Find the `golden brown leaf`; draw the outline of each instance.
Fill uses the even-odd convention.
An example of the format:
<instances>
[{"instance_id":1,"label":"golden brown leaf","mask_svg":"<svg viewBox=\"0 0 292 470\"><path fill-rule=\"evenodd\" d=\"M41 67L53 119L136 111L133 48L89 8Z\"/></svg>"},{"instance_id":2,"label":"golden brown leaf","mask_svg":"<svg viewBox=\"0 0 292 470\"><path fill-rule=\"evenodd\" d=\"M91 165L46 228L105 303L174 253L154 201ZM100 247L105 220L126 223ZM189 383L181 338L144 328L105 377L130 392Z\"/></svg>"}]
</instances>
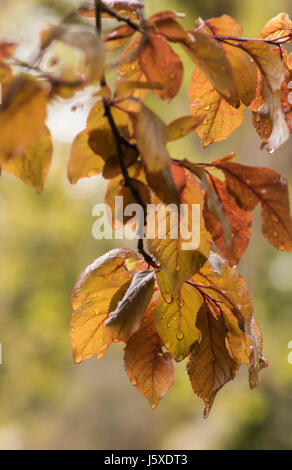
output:
<instances>
[{"instance_id":1,"label":"golden brown leaf","mask_svg":"<svg viewBox=\"0 0 292 470\"><path fill-rule=\"evenodd\" d=\"M290 34L292 38L292 22L290 19L288 13L282 12L270 20L264 27L260 35L261 38L272 40L278 39L282 37L286 37Z\"/></svg>"},{"instance_id":2,"label":"golden brown leaf","mask_svg":"<svg viewBox=\"0 0 292 470\"><path fill-rule=\"evenodd\" d=\"M211 238L207 231L206 231L202 214L200 218L200 239L198 241L194 233L194 240L189 249L185 249L184 243L192 242L189 240L185 240L182 231L183 224L179 224L178 230L173 234L178 238L172 238L173 223L173 215L177 215L174 207L161 206L155 214L154 220L148 220L148 226L154 232L155 227L154 239L148 238L148 245L150 252L154 255L162 270L157 275L159 286L165 298L169 300L177 290L183 283L200 269L207 259L211 246ZM181 203L186 204L188 209L183 216L185 224L191 233L199 227L196 224L192 227L193 204L199 204L202 212L203 204L203 193L199 184L192 175L187 174L185 185L181 193ZM160 238L159 231L164 229L166 225L166 239ZM158 204L161 202L154 197L154 203ZM199 242L199 247L195 246L197 241ZM174 223L178 220L174 217Z\"/></svg>"},{"instance_id":3,"label":"golden brown leaf","mask_svg":"<svg viewBox=\"0 0 292 470\"><path fill-rule=\"evenodd\" d=\"M149 185L158 196L165 202L179 204L179 195L173 179L170 167L171 160L166 145L168 134L168 129L164 122L145 105L141 105L139 114L132 114L134 126L134 132L138 149L139 149Z\"/></svg>"},{"instance_id":4,"label":"golden brown leaf","mask_svg":"<svg viewBox=\"0 0 292 470\"><path fill-rule=\"evenodd\" d=\"M193 73L191 86L189 94L189 98L191 106L191 114L196 117L200 117L205 113L206 117L196 130L202 142L204 148L210 144L216 142L226 139L235 129L241 125L244 117L244 107L242 104L238 110L230 105L217 91L197 66Z\"/></svg>"},{"instance_id":5,"label":"golden brown leaf","mask_svg":"<svg viewBox=\"0 0 292 470\"><path fill-rule=\"evenodd\" d=\"M77 281L72 294L72 303L73 313L71 325L71 344L75 362L78 363L91 358L96 353L98 358L103 355L112 342L105 329L105 323L107 319L112 300L119 290L132 279L133 273L126 269L127 262L138 262L139 258L131 250L123 249L115 249L99 258L91 265L84 270Z\"/></svg>"},{"instance_id":6,"label":"golden brown leaf","mask_svg":"<svg viewBox=\"0 0 292 470\"><path fill-rule=\"evenodd\" d=\"M165 37L168 41L175 42L182 42L187 40L188 36L187 32L177 20L177 19L185 15L178 14L171 10L167 10L156 14L152 16L149 20L151 22L155 25L154 34L157 30L157 32Z\"/></svg>"},{"instance_id":7,"label":"golden brown leaf","mask_svg":"<svg viewBox=\"0 0 292 470\"><path fill-rule=\"evenodd\" d=\"M248 106L255 96L257 83L257 67L255 62L249 57L247 53L240 48L229 45L225 43L222 43L222 47L231 66L234 79L237 90L242 103ZM242 33L242 28L233 18L228 15L224 15L220 17L211 19L206 21L206 25L212 33L213 35L230 36L240 37Z\"/></svg>"},{"instance_id":8,"label":"golden brown leaf","mask_svg":"<svg viewBox=\"0 0 292 470\"><path fill-rule=\"evenodd\" d=\"M238 366L228 353L225 343L227 332L223 319L219 316L216 320L206 305L199 311L197 322L197 328L202 332L202 337L201 341L194 344L190 358L187 366L187 370L194 392L203 399L205 405L204 416L206 419L210 412L217 393L226 383L234 379L238 371Z\"/></svg>"},{"instance_id":9,"label":"golden brown leaf","mask_svg":"<svg viewBox=\"0 0 292 470\"><path fill-rule=\"evenodd\" d=\"M190 39L184 46L187 52L195 63L217 91L232 105L236 107L240 106L240 102L231 66L226 56L225 52L219 43L208 35L197 32L192 32L193 40Z\"/></svg>"},{"instance_id":10,"label":"golden brown leaf","mask_svg":"<svg viewBox=\"0 0 292 470\"><path fill-rule=\"evenodd\" d=\"M172 49L162 35L150 35L139 55L139 60L140 66L146 77L149 82L161 83L164 88L152 91L163 100L169 101L177 95L181 85L183 77L183 65L180 58Z\"/></svg>"},{"instance_id":11,"label":"golden brown leaf","mask_svg":"<svg viewBox=\"0 0 292 470\"><path fill-rule=\"evenodd\" d=\"M153 317L153 311L156 302L152 302L146 312L139 330L128 340L125 350L124 362L126 371L131 382L148 400L152 408L156 407L161 399L165 396L173 384L175 372L171 356L168 352L163 352L163 344L156 330Z\"/></svg>"}]
</instances>

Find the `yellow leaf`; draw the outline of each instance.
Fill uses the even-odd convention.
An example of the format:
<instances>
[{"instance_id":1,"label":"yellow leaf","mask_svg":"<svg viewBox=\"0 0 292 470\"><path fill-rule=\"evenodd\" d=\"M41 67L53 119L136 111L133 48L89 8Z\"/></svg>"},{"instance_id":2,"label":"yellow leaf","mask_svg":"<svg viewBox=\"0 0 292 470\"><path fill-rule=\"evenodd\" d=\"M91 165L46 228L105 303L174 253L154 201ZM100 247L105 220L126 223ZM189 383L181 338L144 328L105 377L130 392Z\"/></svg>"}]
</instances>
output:
<instances>
[{"instance_id":1,"label":"yellow leaf","mask_svg":"<svg viewBox=\"0 0 292 470\"><path fill-rule=\"evenodd\" d=\"M172 238L173 221L172 216L177 214L175 209L170 207L168 211L166 206L161 206L155 214L155 220L147 220L151 227L155 221L155 239L148 238L148 246L150 251L155 257L162 270L157 275L157 279L160 287L165 298L170 299L180 286L188 279L200 269L208 257L211 246L211 238L205 228L204 221L202 216L203 204L203 193L199 184L192 175L187 174L185 186L181 193L181 203L187 205L188 211L183 216L188 218L188 229L191 233L198 228L198 224L192 225L192 217L193 213L192 204L196 204L200 205L200 240L197 241L194 233L194 242L199 241L199 247L186 249L183 244L190 241L185 239L181 224L178 227L178 231L174 235L178 234L178 238ZM166 225L166 230L165 239L162 238L159 233ZM157 205L160 201L155 198L153 202ZM175 224L177 219L173 219Z\"/></svg>"},{"instance_id":2,"label":"yellow leaf","mask_svg":"<svg viewBox=\"0 0 292 470\"><path fill-rule=\"evenodd\" d=\"M27 146L17 158L12 158L3 162L1 166L2 170L17 177L30 186L34 187L38 193L42 191L48 172L51 163L53 147L50 132L45 125L42 131L36 136L34 141Z\"/></svg>"},{"instance_id":3,"label":"yellow leaf","mask_svg":"<svg viewBox=\"0 0 292 470\"><path fill-rule=\"evenodd\" d=\"M139 258L131 250L123 249L115 249L99 258L91 265L86 268L80 276L74 288L72 296L72 307L74 312L72 317L71 328L71 344L75 362L78 363L90 358L96 353L98 358L103 355L112 342L105 329L105 323L107 319L112 300L119 290L132 279L133 273L126 269L127 260L139 262Z\"/></svg>"},{"instance_id":4,"label":"yellow leaf","mask_svg":"<svg viewBox=\"0 0 292 470\"><path fill-rule=\"evenodd\" d=\"M67 170L68 178L71 184L75 184L81 178L94 176L99 174L102 172L104 165L104 160L91 149L88 143L88 133L85 129L77 135L73 142L71 149L70 157Z\"/></svg>"},{"instance_id":5,"label":"yellow leaf","mask_svg":"<svg viewBox=\"0 0 292 470\"><path fill-rule=\"evenodd\" d=\"M0 162L21 156L27 147L32 143L43 128L46 115L46 109L48 100L46 92L36 81L24 76L20 76L11 82L10 86L6 93L2 106L0 108Z\"/></svg>"},{"instance_id":6,"label":"yellow leaf","mask_svg":"<svg viewBox=\"0 0 292 470\"><path fill-rule=\"evenodd\" d=\"M176 296L171 303L167 303L161 296L158 300L157 305L154 311L155 324L158 332L164 344L176 361L181 361L189 354L192 344L200 338L201 334L200 330L196 326L196 319L197 313L203 303L203 299L199 292L191 286L187 284L183 284L179 289Z\"/></svg>"}]
</instances>

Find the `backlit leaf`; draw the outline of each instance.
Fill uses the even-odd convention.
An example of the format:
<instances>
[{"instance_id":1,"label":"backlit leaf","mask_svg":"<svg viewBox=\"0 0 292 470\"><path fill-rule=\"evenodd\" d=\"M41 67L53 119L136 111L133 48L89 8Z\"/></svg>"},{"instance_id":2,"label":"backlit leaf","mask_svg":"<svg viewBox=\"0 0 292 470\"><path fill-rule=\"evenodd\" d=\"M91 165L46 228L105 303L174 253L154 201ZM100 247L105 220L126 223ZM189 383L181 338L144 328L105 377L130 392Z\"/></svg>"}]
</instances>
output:
<instances>
[{"instance_id":1,"label":"backlit leaf","mask_svg":"<svg viewBox=\"0 0 292 470\"><path fill-rule=\"evenodd\" d=\"M53 149L50 132L45 125L39 134L35 136L35 140L30 143L17 158L12 158L3 162L1 166L2 170L17 177L30 186L36 189L38 193L42 191L51 163Z\"/></svg>"},{"instance_id":2,"label":"backlit leaf","mask_svg":"<svg viewBox=\"0 0 292 470\"><path fill-rule=\"evenodd\" d=\"M203 302L202 296L191 285L184 284L178 289L177 294L171 303L167 303L161 296L159 299L154 312L155 324L158 332L163 341L164 345L169 351L176 361L181 361L189 354L192 344L200 338L201 334L199 330L196 326L196 319L197 313Z\"/></svg>"},{"instance_id":3,"label":"backlit leaf","mask_svg":"<svg viewBox=\"0 0 292 470\"><path fill-rule=\"evenodd\" d=\"M248 245L251 234L252 217L251 217L250 213L240 208L233 197L228 193L225 183L213 176L211 186L218 197L226 216L229 221L231 228L232 240L231 245L227 244L224 234L224 229L221 221L212 213L208 207L208 203L209 197L206 195L207 200L204 209L204 218L207 230L211 233L214 241L219 249L224 255L231 265L237 265Z\"/></svg>"},{"instance_id":4,"label":"backlit leaf","mask_svg":"<svg viewBox=\"0 0 292 470\"><path fill-rule=\"evenodd\" d=\"M202 114L207 114L202 123L195 129L202 142L203 147L207 147L211 143L220 141L226 139L235 129L241 125L244 117L244 107L242 104L238 110L230 105L217 91L207 79L197 66L193 73L191 86L189 94L189 98L191 106L191 114L196 117L202 116Z\"/></svg>"},{"instance_id":5,"label":"backlit leaf","mask_svg":"<svg viewBox=\"0 0 292 470\"><path fill-rule=\"evenodd\" d=\"M158 213L156 211L154 220L148 220L148 227L155 228L154 239L148 238L147 242L150 252L154 255L162 270L157 275L159 286L164 296L167 300L172 298L177 289L189 278L199 270L205 262L208 256L211 246L211 238L207 231L206 231L202 214L200 218L200 240L197 240L197 232L199 221L194 219L195 223L193 227L192 221L193 211L192 204L200 204L200 211L202 211L203 205L203 193L199 184L192 175L187 174L185 186L181 192L181 203L186 204L188 209L180 219L181 223L177 226L177 213L175 207L161 207ZM182 231L185 223L189 231L195 237L192 241L188 239L186 240ZM166 230L165 239L160 236L160 230L164 233L165 226ZM160 201L155 198L153 202L158 205ZM187 243L191 243L188 248L183 245Z\"/></svg>"},{"instance_id":6,"label":"backlit leaf","mask_svg":"<svg viewBox=\"0 0 292 470\"><path fill-rule=\"evenodd\" d=\"M261 203L262 213L262 228L264 236L278 249L288 251L292 251L292 222L290 212L290 208L287 181L280 175L273 170L266 168L249 167L231 162L224 162L218 164L217 168L221 169L225 174L227 187L229 191L235 198L241 207L245 210L250 211L254 209L258 203Z\"/></svg>"},{"instance_id":7,"label":"backlit leaf","mask_svg":"<svg viewBox=\"0 0 292 470\"><path fill-rule=\"evenodd\" d=\"M204 418L208 417L217 393L224 385L235 377L238 371L238 366L234 360L230 357L225 344L227 334L227 330L223 320L220 316L216 320L206 305L199 311L196 324L202 335L201 341L194 344L190 358L187 366L187 370L194 392L203 399L205 405Z\"/></svg>"},{"instance_id":8,"label":"backlit leaf","mask_svg":"<svg viewBox=\"0 0 292 470\"><path fill-rule=\"evenodd\" d=\"M164 38L159 35L149 35L148 39L145 45L142 49L139 55L139 60L140 66L146 77L149 82L161 83L164 88L155 90L152 92L164 100L169 101L177 95L181 85L183 77L183 65L180 58L172 49Z\"/></svg>"},{"instance_id":9,"label":"backlit leaf","mask_svg":"<svg viewBox=\"0 0 292 470\"><path fill-rule=\"evenodd\" d=\"M168 129L164 122L148 108L144 105L141 105L139 114L132 115L134 126L134 130L137 146L141 154L142 161L144 165L148 183L153 190L163 201L171 203L179 203L179 195L172 176L170 165L171 160L166 145L168 134Z\"/></svg>"},{"instance_id":10,"label":"backlit leaf","mask_svg":"<svg viewBox=\"0 0 292 470\"><path fill-rule=\"evenodd\" d=\"M46 91L35 81L25 76L21 76L12 81L7 91L0 109L0 163L9 159L19 157L28 146L32 143L43 128L46 116L47 96Z\"/></svg>"},{"instance_id":11,"label":"backlit leaf","mask_svg":"<svg viewBox=\"0 0 292 470\"><path fill-rule=\"evenodd\" d=\"M122 15L130 18L135 20L138 19L137 11L145 6L142 1L136 0L129 0L131 1L123 0L108 0L104 3L110 8ZM79 15L88 18L95 18L95 4L92 0L91 2L86 2L79 7L78 12ZM113 18L110 14L106 12L102 12L102 17L107 18Z\"/></svg>"},{"instance_id":12,"label":"backlit leaf","mask_svg":"<svg viewBox=\"0 0 292 470\"><path fill-rule=\"evenodd\" d=\"M177 20L179 18L185 15L178 14L171 10L167 10L156 14L152 16L148 21L154 23L155 27L153 32L157 31L157 32L165 37L168 41L177 42L181 42L187 40L188 36L187 32Z\"/></svg>"},{"instance_id":13,"label":"backlit leaf","mask_svg":"<svg viewBox=\"0 0 292 470\"><path fill-rule=\"evenodd\" d=\"M143 319L139 330L131 336L126 345L124 359L125 368L131 382L148 400L152 408L156 407L161 399L165 396L173 384L175 372L171 356L168 352L163 352L163 344L156 330L153 317L153 311L155 304L153 301L148 308Z\"/></svg>"},{"instance_id":14,"label":"backlit leaf","mask_svg":"<svg viewBox=\"0 0 292 470\"><path fill-rule=\"evenodd\" d=\"M68 163L68 171L67 169L68 178L71 184L75 184L81 178L94 176L99 174L102 172L104 165L104 160L91 149L88 143L88 132L85 130L79 133L74 140L71 148L70 159Z\"/></svg>"},{"instance_id":15,"label":"backlit leaf","mask_svg":"<svg viewBox=\"0 0 292 470\"><path fill-rule=\"evenodd\" d=\"M98 358L103 355L112 342L105 329L105 323L108 317L112 299L119 290L132 279L133 273L126 269L127 261L138 262L139 258L131 250L123 249L115 249L99 258L91 265L86 268L80 276L74 288L72 296L72 301L73 313L71 325L71 344L75 362L79 363L90 358L96 353Z\"/></svg>"},{"instance_id":16,"label":"backlit leaf","mask_svg":"<svg viewBox=\"0 0 292 470\"><path fill-rule=\"evenodd\" d=\"M281 38L286 36L290 34L292 39L292 22L289 17L287 13L282 12L270 20L264 27L260 35L261 38L270 39L272 40Z\"/></svg>"},{"instance_id":17,"label":"backlit leaf","mask_svg":"<svg viewBox=\"0 0 292 470\"><path fill-rule=\"evenodd\" d=\"M202 122L207 115L203 114L200 116L186 116L177 119L171 122L168 126L168 142L182 138L188 135L194 131Z\"/></svg>"},{"instance_id":18,"label":"backlit leaf","mask_svg":"<svg viewBox=\"0 0 292 470\"><path fill-rule=\"evenodd\" d=\"M211 83L216 90L231 104L236 107L239 107L240 102L230 64L221 45L212 38L205 34L198 32L193 32L193 41L189 40L185 45L186 50L192 59Z\"/></svg>"}]
</instances>

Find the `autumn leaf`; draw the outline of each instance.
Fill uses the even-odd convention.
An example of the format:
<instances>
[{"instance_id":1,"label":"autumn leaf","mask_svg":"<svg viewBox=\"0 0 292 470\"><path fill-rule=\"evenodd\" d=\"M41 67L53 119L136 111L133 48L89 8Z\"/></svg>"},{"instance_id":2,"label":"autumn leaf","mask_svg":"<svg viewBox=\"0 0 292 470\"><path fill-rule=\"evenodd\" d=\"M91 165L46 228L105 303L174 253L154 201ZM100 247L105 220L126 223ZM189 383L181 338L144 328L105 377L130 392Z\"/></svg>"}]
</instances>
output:
<instances>
[{"instance_id":1,"label":"autumn leaf","mask_svg":"<svg viewBox=\"0 0 292 470\"><path fill-rule=\"evenodd\" d=\"M142 83L147 82L146 77L141 68L138 57L141 49L141 38L137 36L130 44L123 53L120 60L115 90L115 95L119 98L130 98L123 101L123 107L130 112L137 112L140 107L140 102L144 102L148 93L148 89L138 88L138 87L127 90L128 83L138 82Z\"/></svg>"},{"instance_id":2,"label":"autumn leaf","mask_svg":"<svg viewBox=\"0 0 292 470\"><path fill-rule=\"evenodd\" d=\"M199 117L206 113L205 119L196 129L204 148L212 143L224 140L243 122L244 114L244 106L242 105L237 109L232 106L224 99L207 79L197 66L193 71L191 87L189 93L189 99L191 106L191 115L195 117Z\"/></svg>"},{"instance_id":3,"label":"autumn leaf","mask_svg":"<svg viewBox=\"0 0 292 470\"><path fill-rule=\"evenodd\" d=\"M84 270L77 281L74 288L72 296L72 307L74 312L72 317L71 328L71 344L75 362L78 363L91 358L95 353L98 358L103 355L112 342L105 329L105 323L108 317L112 299L122 286L132 280L133 272L126 270L127 262L134 263L140 261L133 251L125 249L115 249L102 256Z\"/></svg>"},{"instance_id":4,"label":"autumn leaf","mask_svg":"<svg viewBox=\"0 0 292 470\"><path fill-rule=\"evenodd\" d=\"M237 265L248 245L251 234L252 217L251 217L250 213L240 208L233 197L228 193L225 183L212 175L211 185L221 204L224 212L230 224L232 237L231 245L227 243L222 222L212 213L208 207L209 196L206 193L206 203L204 207L204 218L207 230L211 233L213 239L219 249L224 255L231 265Z\"/></svg>"},{"instance_id":5,"label":"autumn leaf","mask_svg":"<svg viewBox=\"0 0 292 470\"><path fill-rule=\"evenodd\" d=\"M168 126L168 137L167 141L169 142L185 137L191 133L202 123L206 116L204 113L200 116L185 116L177 119L171 122Z\"/></svg>"},{"instance_id":6,"label":"autumn leaf","mask_svg":"<svg viewBox=\"0 0 292 470\"><path fill-rule=\"evenodd\" d=\"M261 38L272 40L278 39L282 37L286 37L290 35L292 38L292 22L289 17L287 13L282 12L270 20L264 27L260 35Z\"/></svg>"},{"instance_id":7,"label":"autumn leaf","mask_svg":"<svg viewBox=\"0 0 292 470\"><path fill-rule=\"evenodd\" d=\"M232 313L237 320L242 331L245 331L246 326L253 314L253 305L251 296L246 283L244 279L235 268L231 267L227 261L216 253L211 252L207 261L197 274L193 276L192 281L203 294L204 298L211 300L212 308L214 308L215 316L217 316L221 313L220 308L220 303L223 303ZM209 295L216 301L215 303L207 296Z\"/></svg>"},{"instance_id":8,"label":"autumn leaf","mask_svg":"<svg viewBox=\"0 0 292 470\"><path fill-rule=\"evenodd\" d=\"M141 319L152 297L154 290L154 271L146 270L135 274L129 287L123 298L114 311L110 313L106 323L106 328L109 335L113 340L118 340L126 342L130 336L138 330L140 325Z\"/></svg>"},{"instance_id":9,"label":"autumn leaf","mask_svg":"<svg viewBox=\"0 0 292 470\"><path fill-rule=\"evenodd\" d=\"M222 47L214 39L207 35L194 31L192 34L193 40L189 39L184 45L186 51L207 79L219 94L227 100L232 106L239 107L240 102L230 63L229 62Z\"/></svg>"},{"instance_id":10,"label":"autumn leaf","mask_svg":"<svg viewBox=\"0 0 292 470\"><path fill-rule=\"evenodd\" d=\"M81 178L94 176L99 174L102 172L104 165L104 160L91 149L88 142L88 132L85 130L79 133L74 140L71 149L67 172L68 178L71 184L76 184Z\"/></svg>"},{"instance_id":11,"label":"autumn leaf","mask_svg":"<svg viewBox=\"0 0 292 470\"><path fill-rule=\"evenodd\" d=\"M161 297L157 300L157 305L154 311L155 324L158 332L163 341L164 345L168 350L176 361L181 361L189 354L192 344L200 338L201 334L200 330L196 326L196 315L202 304L203 300L199 292L191 286L187 284L183 284L178 290L176 295L172 302L168 303Z\"/></svg>"},{"instance_id":12,"label":"autumn leaf","mask_svg":"<svg viewBox=\"0 0 292 470\"><path fill-rule=\"evenodd\" d=\"M154 90L152 92L164 100L169 101L177 95L181 85L183 77L183 65L179 56L175 53L162 36L158 35L149 35L147 40L139 55L139 61L141 69L149 82L154 82L161 83L162 89Z\"/></svg>"},{"instance_id":13,"label":"autumn leaf","mask_svg":"<svg viewBox=\"0 0 292 470\"><path fill-rule=\"evenodd\" d=\"M0 42L0 62L6 59L11 57L15 52L18 46L18 44L14 42Z\"/></svg>"},{"instance_id":14,"label":"autumn leaf","mask_svg":"<svg viewBox=\"0 0 292 470\"><path fill-rule=\"evenodd\" d=\"M105 197L105 202L111 209L111 218L110 222L113 228L115 229L119 228L130 220L132 216L128 216L124 215L125 208L131 204L138 204L132 193L131 189L125 186L122 173L116 177L110 180L107 189ZM131 185L139 194L145 206L151 203L151 198L149 189L145 183L146 183L145 175L140 165L134 165L127 170L130 176L129 181ZM116 197L123 197L123 202L116 213Z\"/></svg>"},{"instance_id":15,"label":"autumn leaf","mask_svg":"<svg viewBox=\"0 0 292 470\"><path fill-rule=\"evenodd\" d=\"M239 46L251 56L259 68L263 78L262 93L265 103L263 107L258 110L259 115L263 117L265 125L267 117L271 120L273 124L272 131L267 139L264 140L263 148L266 148L269 153L280 147L289 137L290 133L283 113L281 109L281 98L280 93L282 84L285 78L284 69L279 52L271 49L265 42L253 41L247 41Z\"/></svg>"},{"instance_id":16,"label":"autumn leaf","mask_svg":"<svg viewBox=\"0 0 292 470\"><path fill-rule=\"evenodd\" d=\"M211 238L206 230L203 218L201 213L200 220L200 240L197 240L194 232L198 227L198 220L193 226L193 210L192 205L196 204L200 205L200 214L203 207L203 193L199 184L192 175L186 174L185 186L181 192L181 203L186 205L187 209L183 215L184 223L182 221L177 228L177 214L174 207L160 207L158 212L154 214L153 220L149 218L148 223L148 228L153 232L147 234L147 242L149 250L155 257L160 266L161 270L157 275L158 284L164 296L169 302L177 290L185 281L199 270L205 262L208 256L211 246ZM193 243L188 239L185 239L183 229L185 224L194 238ZM164 231L166 226L166 233L164 238L159 235L160 230ZM161 202L155 198L153 201L156 205ZM185 247L184 244L189 242L190 246ZM197 241L200 246L195 246Z\"/></svg>"},{"instance_id":17,"label":"autumn leaf","mask_svg":"<svg viewBox=\"0 0 292 470\"><path fill-rule=\"evenodd\" d=\"M131 382L148 400L152 408L156 407L161 399L165 396L173 384L175 372L171 356L168 352L163 352L163 344L156 330L154 322L153 313L156 303L152 302L146 311L139 330L131 336L126 345L124 359L125 369Z\"/></svg>"},{"instance_id":18,"label":"autumn leaf","mask_svg":"<svg viewBox=\"0 0 292 470\"><path fill-rule=\"evenodd\" d=\"M226 179L226 183L228 190L242 208L247 211L252 211L258 203L261 203L262 215L262 230L264 235L272 245L281 250L292 251L292 222L290 212L289 196L287 182L284 177L280 175L273 170L266 168L259 168L246 166L230 162L222 162L215 166L223 171Z\"/></svg>"},{"instance_id":19,"label":"autumn leaf","mask_svg":"<svg viewBox=\"0 0 292 470\"><path fill-rule=\"evenodd\" d=\"M255 62L245 51L238 47L233 42L233 45L229 45L223 41L221 45L231 66L236 88L239 96L243 104L247 106L249 105L255 96L257 84L257 67ZM233 18L228 15L224 15L220 17L211 19L206 21L205 24L214 35L242 37L242 28Z\"/></svg>"},{"instance_id":20,"label":"autumn leaf","mask_svg":"<svg viewBox=\"0 0 292 470\"><path fill-rule=\"evenodd\" d=\"M14 175L30 186L36 189L39 194L43 189L51 162L53 149L50 132L46 126L44 126L40 133L36 136L34 141L28 145L18 157L7 160L2 163L1 168L4 172Z\"/></svg>"},{"instance_id":21,"label":"autumn leaf","mask_svg":"<svg viewBox=\"0 0 292 470\"><path fill-rule=\"evenodd\" d=\"M226 383L234 379L238 371L238 366L234 360L230 357L225 344L227 334L227 330L222 317L215 318L205 304L199 311L196 325L203 335L201 341L194 344L187 367L187 371L194 391L197 395L203 399L205 405L204 416L206 419L210 412L217 393Z\"/></svg>"},{"instance_id":22,"label":"autumn leaf","mask_svg":"<svg viewBox=\"0 0 292 470\"><path fill-rule=\"evenodd\" d=\"M157 32L159 34L163 35L168 41L175 42L181 42L186 41L188 37L188 33L183 27L177 20L185 16L186 15L176 13L175 11L167 10L156 14L149 18L149 24L154 23L153 33Z\"/></svg>"},{"instance_id":23,"label":"autumn leaf","mask_svg":"<svg viewBox=\"0 0 292 470\"><path fill-rule=\"evenodd\" d=\"M7 91L2 105L0 109L0 163L4 162L9 159L21 156L26 148L32 143L43 128L46 115L46 108L48 100L46 92L35 80L25 76L20 76L12 81ZM29 116L29 121L26 117Z\"/></svg>"},{"instance_id":24,"label":"autumn leaf","mask_svg":"<svg viewBox=\"0 0 292 470\"><path fill-rule=\"evenodd\" d=\"M103 36L103 40L105 44L105 47L107 51L113 51L120 48L121 47L128 42L131 37L135 32L132 28L127 25L123 25L114 29L114 30L107 34Z\"/></svg>"},{"instance_id":25,"label":"autumn leaf","mask_svg":"<svg viewBox=\"0 0 292 470\"><path fill-rule=\"evenodd\" d=\"M173 179L170 167L171 160L167 148L166 144L168 136L168 129L165 123L145 105L141 105L139 114L132 114L134 126L134 132L138 149L139 149L149 185L158 196L165 202L179 204L179 195Z\"/></svg>"},{"instance_id":26,"label":"autumn leaf","mask_svg":"<svg viewBox=\"0 0 292 470\"><path fill-rule=\"evenodd\" d=\"M103 159L106 164L108 161L112 170L108 177L113 177L121 171L118 156L117 143L111 127L107 118L104 114L105 110L102 100L98 100L91 110L88 117L87 122L88 142L91 149L94 153ZM129 139L129 130L128 126L129 120L127 114L116 108L112 108L111 111L116 126L120 133L125 139ZM126 164L128 166L134 162L138 158L135 150L127 146L123 146L124 152L125 152Z\"/></svg>"}]
</instances>

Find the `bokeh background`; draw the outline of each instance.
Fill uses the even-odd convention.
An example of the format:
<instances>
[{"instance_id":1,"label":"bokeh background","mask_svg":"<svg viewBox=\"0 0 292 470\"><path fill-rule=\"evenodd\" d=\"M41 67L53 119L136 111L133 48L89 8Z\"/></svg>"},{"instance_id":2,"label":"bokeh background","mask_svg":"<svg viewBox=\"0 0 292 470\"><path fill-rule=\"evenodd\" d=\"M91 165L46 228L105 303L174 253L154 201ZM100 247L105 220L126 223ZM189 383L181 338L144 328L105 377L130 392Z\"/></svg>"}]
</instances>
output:
<instances>
[{"instance_id":1,"label":"bokeh background","mask_svg":"<svg viewBox=\"0 0 292 470\"><path fill-rule=\"evenodd\" d=\"M79 366L73 364L69 342L70 296L74 282L82 269L100 255L115 246L115 242L95 241L91 235L93 205L102 201L106 185L100 177L83 180L73 187L66 179L66 165L72 139L83 126L91 101L86 94L80 93L70 102L56 102L51 106L48 121L54 140L54 158L44 193L40 196L15 178L5 174L0 178L0 263L0 340L3 352L3 363L0 367L0 449L292 449L292 366L288 361L288 344L292 337L292 254L276 252L261 235L259 212L254 213L253 236L239 269L246 278L254 298L256 315L264 330L264 353L272 365L263 371L261 385L256 391L250 391L247 382L247 371L244 366L235 381L225 386L216 399L214 408L208 420L202 418L203 404L193 393L185 372L185 363L178 364L175 385L156 410L152 410L146 401L130 383L123 369L122 346L116 345L99 361L93 359ZM282 11L292 12L291 0L145 0L147 13L173 8L188 13L185 22L190 27L198 16L205 19L227 13L243 25L245 36L256 37L267 20ZM260 151L260 142L247 116L245 123L225 142L214 144L202 153L199 139L195 134L170 146L173 157L186 157L194 161L211 161L236 150L239 161L250 165L270 167L282 172L292 184L292 163L291 140L271 157ZM40 31L50 23L58 22L81 1L41 0L0 0L0 38L22 41L17 56L26 61L38 45ZM183 54L186 70L182 94L168 105L152 97L149 103L167 122L188 111L188 91L193 65ZM110 80L114 79L116 55L110 58Z\"/></svg>"}]
</instances>

